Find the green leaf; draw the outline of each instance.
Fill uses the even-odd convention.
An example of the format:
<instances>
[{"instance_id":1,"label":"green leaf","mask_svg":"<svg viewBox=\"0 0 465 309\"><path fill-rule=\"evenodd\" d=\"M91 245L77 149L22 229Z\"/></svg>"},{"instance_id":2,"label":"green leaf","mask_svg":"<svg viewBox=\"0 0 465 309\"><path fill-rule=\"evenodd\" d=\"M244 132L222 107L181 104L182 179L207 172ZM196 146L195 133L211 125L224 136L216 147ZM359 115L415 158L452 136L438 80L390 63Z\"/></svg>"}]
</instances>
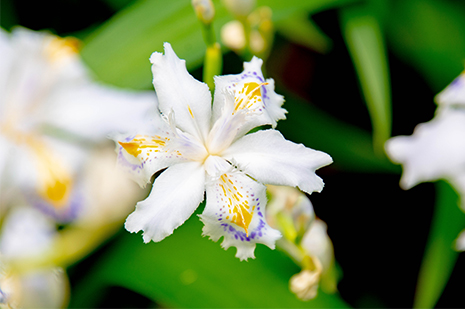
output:
<instances>
[{"instance_id":1,"label":"green leaf","mask_svg":"<svg viewBox=\"0 0 465 309\"><path fill-rule=\"evenodd\" d=\"M438 300L449 278L459 253L453 250L453 245L454 241L465 224L465 216L458 206L458 198L457 194L451 186L443 181L439 181L436 186L437 195L435 212L425 253L419 275L418 280L414 303L414 308L433 308Z\"/></svg>"},{"instance_id":2,"label":"green leaf","mask_svg":"<svg viewBox=\"0 0 465 309\"><path fill-rule=\"evenodd\" d=\"M312 20L308 18L308 14L305 12L300 12L292 15L276 24L276 27L279 32L290 40L321 53L326 53L330 49L332 42L319 28Z\"/></svg>"},{"instance_id":3,"label":"green leaf","mask_svg":"<svg viewBox=\"0 0 465 309\"><path fill-rule=\"evenodd\" d=\"M387 56L384 41L383 34L378 22L374 15L370 12L366 6L352 6L341 9L341 20L343 35L354 63L355 68L358 75L361 87L368 109L372 122L374 146L378 155L384 154L384 143L390 137L392 116L391 113L391 97Z\"/></svg>"},{"instance_id":4,"label":"green leaf","mask_svg":"<svg viewBox=\"0 0 465 309\"><path fill-rule=\"evenodd\" d=\"M387 158L375 155L373 148L373 144L369 133L363 130L340 121L310 104L287 93L284 93L286 100L284 107L288 110L287 120L279 122L278 128L290 141L302 143L309 147L326 152L332 156L334 161L333 167L350 171L365 172L400 173L400 167L392 164Z\"/></svg>"},{"instance_id":5,"label":"green leaf","mask_svg":"<svg viewBox=\"0 0 465 309\"><path fill-rule=\"evenodd\" d=\"M465 38L464 34L465 24L464 3L460 1L411 0L407 1L392 1L391 11L395 14L395 18L389 18L386 29L391 49L406 62L412 65L423 75L435 92L439 92L463 70L465 55Z\"/></svg>"},{"instance_id":6,"label":"green leaf","mask_svg":"<svg viewBox=\"0 0 465 309\"><path fill-rule=\"evenodd\" d=\"M163 306L189 308L217 308L228 307L243 308L247 307L276 308L282 307L303 308L348 308L337 294L329 295L319 290L319 295L315 300L308 302L299 301L289 290L288 283L291 276L300 270L283 252L271 250L263 245L258 245L256 251L256 259L243 262L234 257L235 248L224 251L219 244L201 236L202 223L194 216L161 243L144 244L140 235L122 233L119 240L99 261L90 278L85 279L85 285L92 281L92 290L79 288L75 289L71 307L82 307L86 299L97 297L101 292L101 286L120 286L136 291Z\"/></svg>"}]
</instances>

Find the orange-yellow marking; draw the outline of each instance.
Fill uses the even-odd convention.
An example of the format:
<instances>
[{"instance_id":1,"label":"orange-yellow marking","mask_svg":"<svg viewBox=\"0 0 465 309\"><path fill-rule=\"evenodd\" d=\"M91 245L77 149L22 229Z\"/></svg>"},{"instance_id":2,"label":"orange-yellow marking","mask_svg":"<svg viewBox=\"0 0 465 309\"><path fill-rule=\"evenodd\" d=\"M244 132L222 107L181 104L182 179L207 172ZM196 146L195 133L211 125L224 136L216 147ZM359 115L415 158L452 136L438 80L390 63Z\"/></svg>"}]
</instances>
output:
<instances>
[{"instance_id":1,"label":"orange-yellow marking","mask_svg":"<svg viewBox=\"0 0 465 309\"><path fill-rule=\"evenodd\" d=\"M235 106L233 114L239 110L246 109L251 109L254 105L255 101L260 102L262 97L261 90L261 86L268 85L268 83L261 83L259 84L255 82L250 82L248 83L244 83L243 87L236 95L235 102Z\"/></svg>"},{"instance_id":2,"label":"orange-yellow marking","mask_svg":"<svg viewBox=\"0 0 465 309\"><path fill-rule=\"evenodd\" d=\"M194 118L194 116L192 111L189 105L187 105L189 112L192 118Z\"/></svg>"},{"instance_id":3,"label":"orange-yellow marking","mask_svg":"<svg viewBox=\"0 0 465 309\"><path fill-rule=\"evenodd\" d=\"M249 201L244 198L233 184L230 178L225 174L220 176L222 183L219 184L222 189L224 194L228 199L228 213L232 215L230 220L237 225L243 227L248 237L248 228L251 222L254 208L250 211ZM225 219L229 219L228 215Z\"/></svg>"},{"instance_id":4,"label":"orange-yellow marking","mask_svg":"<svg viewBox=\"0 0 465 309\"><path fill-rule=\"evenodd\" d=\"M164 147L166 143L169 139L167 138L162 138L158 136L151 137L151 136L140 135L136 135L130 142L118 142L129 154L137 158L141 154L143 149L148 149L152 152L159 152L160 148Z\"/></svg>"}]
</instances>

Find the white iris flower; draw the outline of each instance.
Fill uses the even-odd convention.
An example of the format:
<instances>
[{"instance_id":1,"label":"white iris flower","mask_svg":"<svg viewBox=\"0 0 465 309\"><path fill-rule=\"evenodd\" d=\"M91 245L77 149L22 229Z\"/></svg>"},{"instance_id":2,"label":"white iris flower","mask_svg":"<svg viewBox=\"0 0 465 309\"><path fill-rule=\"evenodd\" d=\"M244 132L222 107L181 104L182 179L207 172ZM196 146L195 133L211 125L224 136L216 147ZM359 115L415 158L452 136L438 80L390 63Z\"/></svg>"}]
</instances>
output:
<instances>
[{"instance_id":1,"label":"white iris flower","mask_svg":"<svg viewBox=\"0 0 465 309\"><path fill-rule=\"evenodd\" d=\"M385 145L386 151L390 158L395 162L403 165L403 172L400 184L402 188L409 189L419 183L427 181L435 181L441 179L446 179L455 185L459 191L465 192L465 141L463 137L465 133L465 84L465 75L462 74L434 98L438 105L435 117L428 122L417 125L411 136L399 136L391 138Z\"/></svg>"},{"instance_id":2,"label":"white iris flower","mask_svg":"<svg viewBox=\"0 0 465 309\"><path fill-rule=\"evenodd\" d=\"M153 129L126 136L116 136L120 164L130 170L134 179L142 186L148 183L154 173L166 168L156 179L149 197L136 205L136 209L127 219L125 226L129 232L143 231L144 242L161 241L187 220L203 200L206 190L206 206L200 218L204 224L203 233L215 241L224 236L222 248L237 247L236 257L241 259L254 258L255 243L262 243L273 249L277 239L281 237L279 232L269 227L265 219L266 193L265 184L285 185L297 187L308 193L323 190L323 181L315 174L315 170L332 162L330 155L288 141L276 130L272 129L246 134L251 130L262 125L276 126L277 120L285 118L285 110L281 108L283 97L275 93L273 79L264 80L261 70L262 61L256 57L244 65L244 70L241 74L215 77L216 90L212 108L210 94L207 85L196 80L187 72L184 61L177 57L170 45L165 43L165 55L155 52L151 57L154 86L158 97L160 114Z\"/></svg>"},{"instance_id":3,"label":"white iris flower","mask_svg":"<svg viewBox=\"0 0 465 309\"><path fill-rule=\"evenodd\" d=\"M152 107L157 98L151 93L131 93L95 83L77 53L77 40L72 38L61 38L47 33L31 31L23 28L16 28L11 35L0 28L0 111L0 188L2 192L0 202L0 209L5 210L7 204L11 205L19 203L17 196L25 197L31 203L60 220L68 221L75 216L82 201L83 194L78 180L81 166L88 156L88 150L93 143L105 141L107 134L116 130L124 131L139 122ZM16 192L19 187L21 194Z\"/></svg>"}]
</instances>

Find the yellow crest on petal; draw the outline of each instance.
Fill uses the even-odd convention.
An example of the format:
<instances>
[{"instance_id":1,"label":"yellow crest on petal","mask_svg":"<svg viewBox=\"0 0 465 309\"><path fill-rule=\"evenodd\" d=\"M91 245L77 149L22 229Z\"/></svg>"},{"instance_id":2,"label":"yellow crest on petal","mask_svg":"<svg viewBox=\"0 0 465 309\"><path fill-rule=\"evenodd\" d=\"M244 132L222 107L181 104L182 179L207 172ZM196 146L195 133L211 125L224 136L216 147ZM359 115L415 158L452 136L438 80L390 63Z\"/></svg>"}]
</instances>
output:
<instances>
[{"instance_id":1,"label":"yellow crest on petal","mask_svg":"<svg viewBox=\"0 0 465 309\"><path fill-rule=\"evenodd\" d=\"M141 155L144 150L146 150L147 154L160 152L162 148L166 145L166 142L170 139L166 137L164 138L159 136L137 135L129 142L118 142L129 154L137 158Z\"/></svg>"},{"instance_id":2,"label":"yellow crest on petal","mask_svg":"<svg viewBox=\"0 0 465 309\"><path fill-rule=\"evenodd\" d=\"M228 214L226 217L226 219L243 228L248 236L248 228L252 220L254 208L256 207L249 204L249 196L241 193L240 190L243 188L236 185L227 174L223 174L220 178L220 182L219 185L222 190L223 196L222 200L228 208Z\"/></svg>"},{"instance_id":3,"label":"yellow crest on petal","mask_svg":"<svg viewBox=\"0 0 465 309\"><path fill-rule=\"evenodd\" d=\"M239 90L236 90L235 99L235 106L233 114L238 111L245 109L249 110L254 111L258 109L259 110L264 107L263 102L261 90L261 86L267 85L268 83L247 82L243 84Z\"/></svg>"}]
</instances>

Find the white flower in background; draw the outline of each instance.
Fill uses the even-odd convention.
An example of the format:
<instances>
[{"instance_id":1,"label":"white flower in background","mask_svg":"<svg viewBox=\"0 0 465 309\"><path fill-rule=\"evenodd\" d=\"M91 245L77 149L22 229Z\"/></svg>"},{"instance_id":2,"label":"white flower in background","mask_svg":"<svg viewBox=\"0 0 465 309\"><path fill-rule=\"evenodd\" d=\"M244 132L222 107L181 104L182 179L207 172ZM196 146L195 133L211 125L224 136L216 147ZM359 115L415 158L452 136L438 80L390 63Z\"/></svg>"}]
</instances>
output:
<instances>
[{"instance_id":1,"label":"white flower in background","mask_svg":"<svg viewBox=\"0 0 465 309\"><path fill-rule=\"evenodd\" d=\"M421 182L434 181L441 179L447 180L461 196L461 207L465 212L465 94L465 71L435 97L438 106L435 117L431 121L417 125L412 136L399 136L391 138L385 145L386 151L391 160L404 166L400 184L402 188L409 189ZM455 243L456 250L465 251L465 231L460 234Z\"/></svg>"},{"instance_id":2,"label":"white flower in background","mask_svg":"<svg viewBox=\"0 0 465 309\"><path fill-rule=\"evenodd\" d=\"M409 189L419 183L427 181L434 181L440 179L446 179L452 181L463 174L465 175L465 138L465 110L447 109L438 114L429 122L417 125L412 136L399 136L389 139L385 146L388 156L395 162L403 165L403 172L400 184L402 188Z\"/></svg>"},{"instance_id":3,"label":"white flower in background","mask_svg":"<svg viewBox=\"0 0 465 309\"><path fill-rule=\"evenodd\" d=\"M268 185L267 188L271 198L267 210L267 219L271 227L278 229L285 236L277 242L280 248L292 257L294 261L302 267L302 271L291 277L289 284L290 289L299 299L308 300L315 298L321 281L324 285L326 292L332 292L336 291L337 279L334 270L334 252L332 243L327 233L327 226L323 221L315 217L315 215L312 204L306 195L295 188L279 186L274 186Z\"/></svg>"},{"instance_id":4,"label":"white flower in background","mask_svg":"<svg viewBox=\"0 0 465 309\"><path fill-rule=\"evenodd\" d=\"M21 263L26 263L31 259L48 253L56 236L55 225L52 220L36 209L25 207L15 207L5 219L0 236L0 308L59 308L64 306L68 296L68 280L65 273L61 268L55 267L27 268L21 269Z\"/></svg>"},{"instance_id":5,"label":"white flower in background","mask_svg":"<svg viewBox=\"0 0 465 309\"><path fill-rule=\"evenodd\" d=\"M97 142L104 141L108 133L115 131L125 131L141 122L153 108L156 97L151 93L133 93L97 84L90 77L89 73L81 61L77 52L77 40L70 38L61 38L42 32L36 32L21 28L16 28L11 35L0 28L0 68L2 72L0 76L0 187L2 191L0 202L2 210L7 209L7 205L18 203L18 195L61 221L67 221L75 217L80 208L83 194L79 182L80 168L87 157L88 150ZM19 187L21 194L16 191Z\"/></svg>"},{"instance_id":6,"label":"white flower in background","mask_svg":"<svg viewBox=\"0 0 465 309\"><path fill-rule=\"evenodd\" d=\"M422 182L446 179L456 186L459 191L465 192L465 141L463 137L465 133L465 75L463 73L434 98L439 105L435 117L431 121L417 125L412 136L399 136L391 138L385 145L386 151L392 161L403 165L403 174L400 182L401 188L408 189Z\"/></svg>"},{"instance_id":7,"label":"white flower in background","mask_svg":"<svg viewBox=\"0 0 465 309\"><path fill-rule=\"evenodd\" d=\"M285 118L285 111L281 108L283 97L275 93L272 79L264 81L261 71L262 60L255 58L244 66L242 74L216 77L213 107L207 85L196 80L187 72L184 61L177 57L170 45L165 43L165 55L155 52L151 57L154 87L158 96L160 115L157 120L158 127L126 136L116 136L120 163L132 172L133 178L143 187L155 173L167 167L156 179L149 197L136 205L136 210L128 218L125 225L129 232L143 231L144 242L163 240L188 219L203 200L205 190L207 198L205 210L200 217L204 224L203 233L215 241L224 236L222 246L226 249L232 246L238 247L236 256L243 260L253 256L256 243L261 243L273 248L276 240L281 236L279 232L269 227L265 220L266 190L264 183L295 186L309 193L322 190L324 182L315 174L315 170L332 162L330 155L285 140L278 131L271 129L244 135L254 128L263 125L275 126L277 120Z\"/></svg>"}]
</instances>

